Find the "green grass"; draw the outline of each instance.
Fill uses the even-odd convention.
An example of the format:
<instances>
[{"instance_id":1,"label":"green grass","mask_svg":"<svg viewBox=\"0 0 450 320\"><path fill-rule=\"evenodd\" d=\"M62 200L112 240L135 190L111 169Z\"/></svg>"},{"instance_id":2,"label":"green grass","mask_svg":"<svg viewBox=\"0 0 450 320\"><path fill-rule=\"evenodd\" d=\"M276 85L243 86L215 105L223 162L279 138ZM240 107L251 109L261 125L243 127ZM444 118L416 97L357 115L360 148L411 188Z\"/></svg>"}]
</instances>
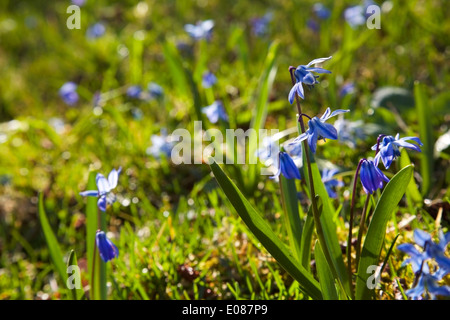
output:
<instances>
[{"instance_id":1,"label":"green grass","mask_svg":"<svg viewBox=\"0 0 450 320\"><path fill-rule=\"evenodd\" d=\"M320 142L315 156L319 169L328 161L340 168L345 186L338 188L339 199L330 199L329 206L337 209L335 222L339 244L346 244L351 174L360 158L374 156L370 149L379 133L404 136L419 136L426 145L422 154L408 150L409 159L395 163L385 172L390 178L409 162L415 165L412 183L389 219L380 259L384 261L387 250L399 232L396 244L412 242L412 231L417 227L436 235L438 228L448 230L449 217L450 151L448 147L439 154L433 153L435 141L448 130L450 101L448 56L450 21L445 14L446 1L392 1L391 11L382 11L381 30L351 29L343 18L343 10L358 1L322 1L333 13L317 33L306 27L307 19L312 16L313 1L277 1L233 2L143 1L137 6L134 1L89 1L81 10L81 30L67 30L66 25L68 0L55 2L41 0L24 2L0 1L0 202L0 299L67 299L70 294L59 274L73 249L81 270L82 284L88 289L92 238L86 244L86 211L88 200L78 194L87 189L90 172L108 173L112 168L124 168L115 192L119 200L105 213L108 235L119 249L120 256L107 264L107 299L307 299L299 285L274 259L233 210L207 164L175 165L168 159L159 160L146 153L152 135L167 127L169 134L179 127L193 131L195 120L203 119L203 128L241 128L245 130L251 126L282 130L296 126L295 108L286 101L291 85L288 67L307 63L317 57L334 56L325 66L333 74L321 76L321 83L311 91L305 88L304 112L311 116L323 113L326 107L351 109L344 118L377 125L375 132L350 147L338 141ZM221 166L283 244L289 245L278 183L259 174L259 166L229 165ZM401 279L407 291L415 279L410 267L401 267L405 256L394 247L381 281L382 300L399 297L394 288ZM151 80L162 86L165 94L162 100L143 101L131 100L124 94L129 85L139 84L145 88ZM184 24L213 18L215 25L211 42L193 42L183 29ZM46 219L64 258L63 264L54 265L55 251L48 247L39 218L39 193L43 197ZM223 102L230 118L228 123L211 124L201 112L202 107L210 104L211 95ZM66 106L58 95L59 88L67 81L77 82L80 101L75 107ZM272 10L274 16L266 36L259 38L251 33L251 19ZM372 104L377 91L385 87L406 88L407 96L389 96L379 104ZM108 28L102 38L90 40L85 37L87 26L102 20ZM211 70L219 80L210 92L202 88L200 77L205 70ZM303 267L326 279L323 264L316 270L314 245L317 237L313 233L311 241L311 264ZM355 82L356 94L342 98L338 93L343 83ZM181 265L191 266L199 276L192 280L178 270ZM364 204L362 193L356 200L356 227ZM62 131L55 130L50 123L51 118L60 118L65 122ZM94 108L92 101L96 92L102 92L101 107ZM310 194L305 181L295 183L302 195ZM308 212L309 200L301 200L301 212ZM177 42L188 44L189 51L178 51ZM302 263L308 263L310 259L302 247Z\"/></svg>"}]
</instances>

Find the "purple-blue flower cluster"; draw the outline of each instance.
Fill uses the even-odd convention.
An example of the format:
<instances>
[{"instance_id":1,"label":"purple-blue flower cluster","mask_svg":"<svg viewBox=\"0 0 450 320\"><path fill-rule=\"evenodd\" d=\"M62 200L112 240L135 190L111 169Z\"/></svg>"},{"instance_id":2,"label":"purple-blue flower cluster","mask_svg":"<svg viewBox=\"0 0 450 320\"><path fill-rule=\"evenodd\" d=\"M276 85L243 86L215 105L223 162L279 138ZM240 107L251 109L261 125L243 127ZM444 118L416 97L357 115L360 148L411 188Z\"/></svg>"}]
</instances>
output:
<instances>
[{"instance_id":1,"label":"purple-blue flower cluster","mask_svg":"<svg viewBox=\"0 0 450 320\"><path fill-rule=\"evenodd\" d=\"M440 230L438 243L433 242L431 235L417 228L414 232L414 240L417 245L423 248L422 252L416 249L414 245L407 243L399 245L397 248L412 257L404 261L403 265L411 264L413 272L416 276L415 286L406 292L407 296L414 300L429 298L434 299L438 296L450 296L450 286L444 285L439 285L439 281L443 279L446 275L450 273L450 259L445 254L446 247L450 241L450 231L444 235ZM427 262L434 259L436 263L438 268L432 272Z\"/></svg>"}]
</instances>

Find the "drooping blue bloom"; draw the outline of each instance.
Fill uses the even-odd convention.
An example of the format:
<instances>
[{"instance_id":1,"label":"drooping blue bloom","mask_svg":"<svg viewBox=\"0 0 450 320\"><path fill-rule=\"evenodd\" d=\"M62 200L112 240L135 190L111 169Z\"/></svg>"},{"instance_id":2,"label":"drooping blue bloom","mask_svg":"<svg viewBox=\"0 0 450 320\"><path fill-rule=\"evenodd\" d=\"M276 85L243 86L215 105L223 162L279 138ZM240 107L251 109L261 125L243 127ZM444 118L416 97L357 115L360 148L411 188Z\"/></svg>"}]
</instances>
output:
<instances>
[{"instance_id":1,"label":"drooping blue bloom","mask_svg":"<svg viewBox=\"0 0 450 320\"><path fill-rule=\"evenodd\" d=\"M280 174L282 174L288 179L301 179L301 177L299 171L292 158L285 152L279 152L278 166L278 170L274 176L272 177L273 179L278 178Z\"/></svg>"},{"instance_id":2,"label":"drooping blue bloom","mask_svg":"<svg viewBox=\"0 0 450 320\"><path fill-rule=\"evenodd\" d=\"M78 101L79 100L79 96L76 90L77 90L77 85L73 82L66 82L59 90L59 94L60 96L66 104L71 106L75 105Z\"/></svg>"},{"instance_id":3,"label":"drooping blue bloom","mask_svg":"<svg viewBox=\"0 0 450 320\"><path fill-rule=\"evenodd\" d=\"M162 87L158 84L154 82L149 82L147 88L151 99L161 99L164 95L164 91Z\"/></svg>"},{"instance_id":4,"label":"drooping blue bloom","mask_svg":"<svg viewBox=\"0 0 450 320\"><path fill-rule=\"evenodd\" d=\"M126 93L128 97L135 99L141 98L140 97L142 90L141 86L137 85L133 85L128 88Z\"/></svg>"},{"instance_id":5,"label":"drooping blue bloom","mask_svg":"<svg viewBox=\"0 0 450 320\"><path fill-rule=\"evenodd\" d=\"M399 139L399 134L397 134L395 138L391 136L384 136L379 146L379 151L376 155L374 160L377 166L381 157L381 159L386 169L388 169L393 161L400 155L399 147L403 147L411 149L416 151L421 152L420 146L423 146L419 138L415 137L406 137ZM411 140L420 145L418 146L405 141ZM377 145L375 144L372 148L372 150L377 150Z\"/></svg>"},{"instance_id":6,"label":"drooping blue bloom","mask_svg":"<svg viewBox=\"0 0 450 320\"><path fill-rule=\"evenodd\" d=\"M405 292L407 296L414 300L423 300L423 294L425 294L425 297L429 296L432 300L436 299L436 296L450 296L450 287L445 285L441 286L436 282L440 280L434 275L424 272L422 272L416 286L410 289Z\"/></svg>"},{"instance_id":7,"label":"drooping blue bloom","mask_svg":"<svg viewBox=\"0 0 450 320\"><path fill-rule=\"evenodd\" d=\"M314 3L313 10L314 12L318 18L324 20L328 19L331 15L331 14L330 10L320 3L316 3L315 5Z\"/></svg>"},{"instance_id":8,"label":"drooping blue bloom","mask_svg":"<svg viewBox=\"0 0 450 320\"><path fill-rule=\"evenodd\" d=\"M289 102L292 104L294 100L296 92L304 100L304 92L303 88L302 83L310 87L314 87L315 84L319 83L316 79L320 76L316 76L311 72L320 73L331 73L331 71L326 70L322 68L316 67L310 67L313 65L321 63L328 60L332 58L331 55L330 57L324 58L315 59L310 62L306 65L300 65L295 69L294 75L296 80L295 84L290 91L288 97Z\"/></svg>"},{"instance_id":9,"label":"drooping blue bloom","mask_svg":"<svg viewBox=\"0 0 450 320\"><path fill-rule=\"evenodd\" d=\"M111 240L109 240L104 232L100 230L98 230L96 234L96 243L101 259L105 262L107 262L113 259L118 257L119 253L118 249Z\"/></svg>"},{"instance_id":10,"label":"drooping blue bloom","mask_svg":"<svg viewBox=\"0 0 450 320\"><path fill-rule=\"evenodd\" d=\"M211 87L217 82L217 78L216 77L213 73L209 72L205 72L202 77L202 84L203 88L209 88Z\"/></svg>"},{"instance_id":11,"label":"drooping blue bloom","mask_svg":"<svg viewBox=\"0 0 450 320\"><path fill-rule=\"evenodd\" d=\"M206 20L204 21L200 21L195 25L191 24L187 24L184 26L184 30L195 40L205 39L209 41L212 36L212 30L214 26L214 21L212 20Z\"/></svg>"},{"instance_id":12,"label":"drooping blue bloom","mask_svg":"<svg viewBox=\"0 0 450 320\"><path fill-rule=\"evenodd\" d=\"M226 113L222 103L219 101L215 101L214 103L209 106L205 107L202 109L202 113L206 114L206 115L211 123L217 123L219 119L226 121L228 120L228 116Z\"/></svg>"},{"instance_id":13,"label":"drooping blue bloom","mask_svg":"<svg viewBox=\"0 0 450 320\"><path fill-rule=\"evenodd\" d=\"M117 187L118 179L120 173L122 169L121 166L118 170L114 169L110 172L107 180L103 175L98 173L96 177L96 182L98 190L91 190L85 191L80 193L80 195L85 196L92 196L99 197L97 204L99 209L104 212L106 211L107 204L113 204L116 200L116 196L110 191Z\"/></svg>"},{"instance_id":14,"label":"drooping blue bloom","mask_svg":"<svg viewBox=\"0 0 450 320\"><path fill-rule=\"evenodd\" d=\"M170 157L174 142L172 139L172 137L167 135L167 131L164 127L161 131L161 135L157 135L155 134L151 136L151 140L152 144L148 149L147 147L146 153L153 156L154 158L159 159L163 156Z\"/></svg>"},{"instance_id":15,"label":"drooping blue bloom","mask_svg":"<svg viewBox=\"0 0 450 320\"><path fill-rule=\"evenodd\" d=\"M89 38L93 39L98 38L104 35L106 30L105 26L101 23L99 22L90 26L87 30L86 36Z\"/></svg>"},{"instance_id":16,"label":"drooping blue bloom","mask_svg":"<svg viewBox=\"0 0 450 320\"><path fill-rule=\"evenodd\" d=\"M344 183L334 178L333 178L335 174L339 172L337 169L332 169L324 168L322 172L322 181L327 191L329 196L332 198L337 198L337 194L334 190L335 187L340 187L344 185Z\"/></svg>"},{"instance_id":17,"label":"drooping blue bloom","mask_svg":"<svg viewBox=\"0 0 450 320\"><path fill-rule=\"evenodd\" d=\"M308 121L308 130L302 134L293 141L293 144L298 144L302 141L306 139L311 150L314 154L316 151L317 139L329 139L336 140L338 137L337 131L333 125L325 123L328 119L332 117L342 113L348 112L351 110L345 110L339 109L332 112L328 107L325 112L320 119L318 117L314 117Z\"/></svg>"},{"instance_id":18,"label":"drooping blue bloom","mask_svg":"<svg viewBox=\"0 0 450 320\"><path fill-rule=\"evenodd\" d=\"M268 28L268 26L273 17L273 13L269 12L264 15L265 16L254 18L251 20L252 32L255 36L261 37L267 34Z\"/></svg>"},{"instance_id":19,"label":"drooping blue bloom","mask_svg":"<svg viewBox=\"0 0 450 320\"><path fill-rule=\"evenodd\" d=\"M360 179L364 190L367 194L371 194L377 190L383 187L384 182L389 182L389 180L381 171L375 164L372 160L368 160L364 159L361 165L360 172Z\"/></svg>"},{"instance_id":20,"label":"drooping blue bloom","mask_svg":"<svg viewBox=\"0 0 450 320\"><path fill-rule=\"evenodd\" d=\"M415 243L424 249L421 253L411 244L407 243L399 245L397 248L411 256L412 257L404 261L403 265L410 263L413 271L419 278L415 287L405 292L407 295L414 300L424 298L421 296L425 293L434 299L436 295L450 296L450 286L440 286L436 283L439 281L450 272L450 259L445 256L445 251L450 239L450 232L444 235L440 230L439 237L439 243L433 242L431 235L426 232L416 228L414 231L414 239ZM434 259L440 267L432 274L430 273L430 269L426 261L430 259Z\"/></svg>"}]
</instances>

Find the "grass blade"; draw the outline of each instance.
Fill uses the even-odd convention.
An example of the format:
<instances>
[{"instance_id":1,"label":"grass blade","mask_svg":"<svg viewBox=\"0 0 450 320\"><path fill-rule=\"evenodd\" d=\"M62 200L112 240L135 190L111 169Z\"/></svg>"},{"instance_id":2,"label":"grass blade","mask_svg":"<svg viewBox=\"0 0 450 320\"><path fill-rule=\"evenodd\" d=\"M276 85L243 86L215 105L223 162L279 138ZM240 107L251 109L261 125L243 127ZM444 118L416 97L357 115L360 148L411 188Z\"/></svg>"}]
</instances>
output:
<instances>
[{"instance_id":1,"label":"grass blade","mask_svg":"<svg viewBox=\"0 0 450 320\"><path fill-rule=\"evenodd\" d=\"M42 192L39 195L39 202L38 207L40 223L49 249L50 256L52 260L55 270L59 275L65 286L66 282L67 276L63 255L56 237L52 230L46 214L45 212Z\"/></svg>"},{"instance_id":2,"label":"grass blade","mask_svg":"<svg viewBox=\"0 0 450 320\"><path fill-rule=\"evenodd\" d=\"M280 182L281 194L283 201L285 223L289 238L291 249L297 259L301 262L301 245L303 224L301 220L299 215L299 211L297 193L296 187L294 179L287 179L281 175L279 176Z\"/></svg>"},{"instance_id":3,"label":"grass blade","mask_svg":"<svg viewBox=\"0 0 450 320\"><path fill-rule=\"evenodd\" d=\"M420 138L423 144L421 156L421 175L423 180L421 192L424 197L430 190L432 182L433 164L433 150L434 144L432 132L432 127L430 109L424 87L420 83L416 82L414 88L414 93L417 112L419 124Z\"/></svg>"},{"instance_id":4,"label":"grass blade","mask_svg":"<svg viewBox=\"0 0 450 320\"><path fill-rule=\"evenodd\" d=\"M81 285L81 275L79 272L80 268L79 270L76 254L74 250L71 250L68 261L67 262L67 268L72 267L70 266L75 266L77 269L78 274L80 277L79 279L75 280L75 284L77 284ZM85 298L83 289L77 289L75 285L71 290L73 300L84 300ZM69 282L73 284L73 282L71 282L71 275L69 275L69 277L67 281L69 285ZM74 274L75 278L78 275ZM68 274L70 274L68 268Z\"/></svg>"},{"instance_id":5,"label":"grass blade","mask_svg":"<svg viewBox=\"0 0 450 320\"><path fill-rule=\"evenodd\" d=\"M301 289L307 294L314 299L322 299L320 287L316 280L300 264L287 249L284 244L272 230L266 221L263 220L261 216L251 205L235 185L214 161L210 167L217 181L237 212L242 219L255 236L268 251L292 277L298 281Z\"/></svg>"},{"instance_id":6,"label":"grass blade","mask_svg":"<svg viewBox=\"0 0 450 320\"><path fill-rule=\"evenodd\" d=\"M316 241L314 250L315 262L316 260L317 273L319 278L323 296L324 300L338 300L338 295L336 290L334 278L323 253L320 245L319 241Z\"/></svg>"},{"instance_id":7,"label":"grass blade","mask_svg":"<svg viewBox=\"0 0 450 320\"><path fill-rule=\"evenodd\" d=\"M86 235L87 257L88 267L90 279L90 299L94 300L99 298L99 292L100 294L99 285L99 263L100 258L98 254L96 254L95 261L95 270L93 270L95 239L96 232L98 228L98 220L97 197L86 197ZM96 179L96 172L90 172L88 180L87 190L97 190ZM94 276L94 279L91 277Z\"/></svg>"},{"instance_id":8,"label":"grass blade","mask_svg":"<svg viewBox=\"0 0 450 320\"><path fill-rule=\"evenodd\" d=\"M337 228L334 221L335 211L331 203L326 189L321 179L321 176L313 155L310 153L312 175L315 191L322 201L323 207L322 213L320 219L324 233L326 243L333 260L336 271L342 284L345 289L348 296L351 296L351 292L349 279L347 270L343 260L341 249L337 235ZM303 163L306 163L306 157L304 149L303 152ZM309 178L307 174L304 174L306 180L309 186ZM305 166L303 170L308 170Z\"/></svg>"},{"instance_id":9,"label":"grass blade","mask_svg":"<svg viewBox=\"0 0 450 320\"><path fill-rule=\"evenodd\" d=\"M311 249L312 237L314 230L314 220L312 210L312 206L310 207L307 214L306 220L304 224L302 232L301 249L301 263L305 269L309 271L310 269L311 253Z\"/></svg>"},{"instance_id":10,"label":"grass blade","mask_svg":"<svg viewBox=\"0 0 450 320\"><path fill-rule=\"evenodd\" d=\"M396 208L399 202L403 196L410 181L413 171L413 166L407 166L398 172L390 181L386 186L378 202L373 214L366 236L361 254L361 259L358 268L358 272L356 284L356 299L370 299L373 291L368 288L366 284L370 273L366 272L369 266L378 264L379 259L386 231L388 221L392 215L392 211Z\"/></svg>"}]
</instances>

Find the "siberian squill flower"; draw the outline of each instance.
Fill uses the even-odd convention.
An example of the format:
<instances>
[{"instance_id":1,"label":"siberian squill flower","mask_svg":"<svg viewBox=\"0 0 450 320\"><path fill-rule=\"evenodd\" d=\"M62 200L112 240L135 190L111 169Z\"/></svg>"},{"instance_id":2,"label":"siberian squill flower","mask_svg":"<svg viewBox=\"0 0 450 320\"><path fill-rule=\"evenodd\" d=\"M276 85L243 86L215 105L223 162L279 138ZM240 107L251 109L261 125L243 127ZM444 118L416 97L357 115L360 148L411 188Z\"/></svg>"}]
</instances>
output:
<instances>
[{"instance_id":1,"label":"siberian squill flower","mask_svg":"<svg viewBox=\"0 0 450 320\"><path fill-rule=\"evenodd\" d=\"M332 198L337 198L337 195L333 188L339 186L343 186L344 184L343 182L333 178L335 174L339 172L338 170L333 168L333 169L324 168L322 172L322 181L327 191L329 196Z\"/></svg>"},{"instance_id":2,"label":"siberian squill flower","mask_svg":"<svg viewBox=\"0 0 450 320\"><path fill-rule=\"evenodd\" d=\"M119 253L118 249L111 240L109 240L104 232L100 230L98 230L96 234L96 244L101 258L104 262L108 262L114 258L118 257Z\"/></svg>"},{"instance_id":3,"label":"siberian squill flower","mask_svg":"<svg viewBox=\"0 0 450 320\"><path fill-rule=\"evenodd\" d=\"M444 235L441 230L439 234L439 243L433 242L430 234L417 228L414 232L414 240L416 244L423 248L422 252L418 251L412 244L407 243L399 245L397 248L411 256L412 257L406 260L402 265L411 264L413 272L414 272L418 278L416 286L405 292L413 300L424 298L421 296L425 293L434 299L436 295L450 296L450 286L439 286L437 282L439 281L450 272L450 258L444 255L447 245L450 240L450 232ZM440 268L432 274L426 261L430 259L434 259Z\"/></svg>"},{"instance_id":4,"label":"siberian squill flower","mask_svg":"<svg viewBox=\"0 0 450 320\"><path fill-rule=\"evenodd\" d=\"M133 85L128 88L126 93L128 97L135 99L138 99L140 97L142 90L141 86L137 85Z\"/></svg>"},{"instance_id":5,"label":"siberian squill flower","mask_svg":"<svg viewBox=\"0 0 450 320\"><path fill-rule=\"evenodd\" d=\"M274 179L279 177L280 174L282 174L288 179L301 179L301 178L298 167L295 164L292 158L285 152L279 152L278 157L279 155L278 166L278 170L272 178Z\"/></svg>"},{"instance_id":6,"label":"siberian squill flower","mask_svg":"<svg viewBox=\"0 0 450 320\"><path fill-rule=\"evenodd\" d=\"M209 72L204 72L202 76L202 84L203 88L209 88L213 86L217 81L217 79L213 73Z\"/></svg>"},{"instance_id":7,"label":"siberian squill flower","mask_svg":"<svg viewBox=\"0 0 450 320\"><path fill-rule=\"evenodd\" d=\"M75 105L78 101L79 100L79 96L76 90L77 90L77 85L73 82L66 82L59 90L59 94L60 96L66 104L71 106Z\"/></svg>"},{"instance_id":8,"label":"siberian squill flower","mask_svg":"<svg viewBox=\"0 0 450 320\"><path fill-rule=\"evenodd\" d=\"M209 40L211 38L212 34L212 30L214 26L214 21L212 20L204 20L206 21L201 21L199 22L195 25L191 24L187 24L184 26L184 30L195 40L205 39Z\"/></svg>"},{"instance_id":9,"label":"siberian squill flower","mask_svg":"<svg viewBox=\"0 0 450 320\"><path fill-rule=\"evenodd\" d=\"M388 169L393 161L400 156L399 146L410 149L421 152L420 146L424 146L423 145L418 137L406 137L399 139L399 133L395 137L389 136L384 136L379 146L379 151L375 157L374 162L378 165L380 157L386 169ZM419 146L408 142L405 141L411 140L417 143ZM372 148L372 150L377 150L377 145L375 144Z\"/></svg>"},{"instance_id":10,"label":"siberian squill flower","mask_svg":"<svg viewBox=\"0 0 450 320\"><path fill-rule=\"evenodd\" d=\"M92 38L92 39L101 37L102 36L103 36L106 30L105 26L101 23L99 22L92 25L87 29L86 35L88 38Z\"/></svg>"},{"instance_id":11,"label":"siberian squill flower","mask_svg":"<svg viewBox=\"0 0 450 320\"><path fill-rule=\"evenodd\" d=\"M339 92L339 95L341 98L349 94L353 94L355 91L355 84L352 82L350 82L342 86Z\"/></svg>"},{"instance_id":12,"label":"siberian squill flower","mask_svg":"<svg viewBox=\"0 0 450 320\"><path fill-rule=\"evenodd\" d=\"M348 24L353 28L355 28L365 23L367 18L370 16L367 12L368 7L375 4L374 2L370 0L366 0L362 5L358 5L347 8L344 12L344 17Z\"/></svg>"},{"instance_id":13,"label":"siberian squill flower","mask_svg":"<svg viewBox=\"0 0 450 320\"><path fill-rule=\"evenodd\" d=\"M299 65L296 69L294 73L296 84L292 88L289 93L288 99L291 104L293 103L295 96L295 92L304 100L304 91L302 83L311 87L318 83L317 78L320 76L316 76L311 72L320 73L330 73L332 72L319 67L310 67L313 65L321 63L328 60L332 58L333 57L329 56L331 57L314 59L306 65Z\"/></svg>"},{"instance_id":14,"label":"siberian squill flower","mask_svg":"<svg viewBox=\"0 0 450 320\"><path fill-rule=\"evenodd\" d=\"M215 101L214 103L209 106L205 107L202 109L202 113L206 114L206 115L211 123L217 123L219 119L226 121L228 120L228 116L226 113L222 103L219 101Z\"/></svg>"},{"instance_id":15,"label":"siberian squill flower","mask_svg":"<svg viewBox=\"0 0 450 320\"><path fill-rule=\"evenodd\" d=\"M381 171L375 164L372 160L363 159L360 170L360 179L364 190L367 194L371 194L377 190L383 187L384 182L389 182L389 180Z\"/></svg>"},{"instance_id":16,"label":"siberian squill flower","mask_svg":"<svg viewBox=\"0 0 450 320\"><path fill-rule=\"evenodd\" d=\"M316 151L317 139L329 139L336 140L338 137L337 131L333 125L325 123L328 119L332 117L342 113L348 112L351 110L345 110L339 109L332 112L328 107L325 112L321 117L322 118L314 117L308 121L308 130L296 138L291 144L297 144L306 139L311 150L314 154Z\"/></svg>"},{"instance_id":17,"label":"siberian squill flower","mask_svg":"<svg viewBox=\"0 0 450 320\"><path fill-rule=\"evenodd\" d=\"M151 136L151 140L152 144L148 149L147 147L146 153L153 156L154 158L159 159L160 159L162 154L167 157L171 157L171 153L174 143L174 141L172 141L172 137L167 135L167 131L166 129L162 129L161 131L161 135L157 135L155 134Z\"/></svg>"},{"instance_id":18,"label":"siberian squill flower","mask_svg":"<svg viewBox=\"0 0 450 320\"><path fill-rule=\"evenodd\" d=\"M273 140L273 137L266 136L268 137L264 137L261 143L263 145L256 151L256 155L260 160L261 162L268 166L274 165L274 166L278 167L278 161L279 155L278 155L280 151L279 141L274 139Z\"/></svg>"},{"instance_id":19,"label":"siberian squill flower","mask_svg":"<svg viewBox=\"0 0 450 320\"><path fill-rule=\"evenodd\" d=\"M121 166L118 170L114 169L110 172L107 180L102 174L98 173L96 177L96 182L98 190L88 190L80 193L80 195L85 196L92 196L99 197L97 204L99 209L104 212L106 211L107 204L112 204L116 201L116 197L111 191L117 187L118 179L120 173L122 169Z\"/></svg>"},{"instance_id":20,"label":"siberian squill flower","mask_svg":"<svg viewBox=\"0 0 450 320\"><path fill-rule=\"evenodd\" d=\"M80 7L84 5L86 1L87 0L71 0L72 4L76 5Z\"/></svg>"}]
</instances>

